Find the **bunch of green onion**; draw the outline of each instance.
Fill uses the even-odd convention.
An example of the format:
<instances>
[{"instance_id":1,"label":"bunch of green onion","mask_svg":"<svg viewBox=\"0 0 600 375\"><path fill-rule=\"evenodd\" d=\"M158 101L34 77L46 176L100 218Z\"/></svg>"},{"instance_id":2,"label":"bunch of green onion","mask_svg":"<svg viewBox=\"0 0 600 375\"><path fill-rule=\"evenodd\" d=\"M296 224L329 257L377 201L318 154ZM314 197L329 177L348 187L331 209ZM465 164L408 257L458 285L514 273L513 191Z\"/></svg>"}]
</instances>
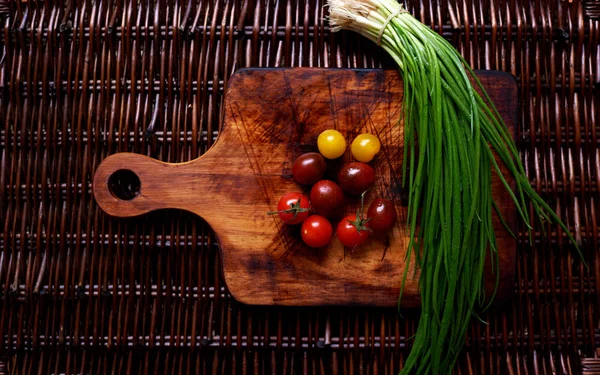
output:
<instances>
[{"instance_id":1,"label":"bunch of green onion","mask_svg":"<svg viewBox=\"0 0 600 375\"><path fill-rule=\"evenodd\" d=\"M498 260L495 234L492 219L493 211L499 212L492 198L492 169L496 172L509 192L524 223L531 232L528 202L538 220L556 222L574 242L567 228L555 213L531 187L509 131L469 65L453 46L438 34L418 21L394 0L328 0L329 22L334 32L343 29L357 32L380 45L396 62L404 83L403 107L405 118L403 179L409 190L408 219L411 237L402 286L406 280L410 258L413 253L420 271L419 285L422 303L421 316L411 351L404 365L403 373L434 374L451 372L462 349L471 317L493 297L484 295L484 271L486 257L490 256L497 277ZM494 156L494 151L514 179L516 188L511 189ZM469 78L473 79L483 94L479 95Z\"/></svg>"}]
</instances>

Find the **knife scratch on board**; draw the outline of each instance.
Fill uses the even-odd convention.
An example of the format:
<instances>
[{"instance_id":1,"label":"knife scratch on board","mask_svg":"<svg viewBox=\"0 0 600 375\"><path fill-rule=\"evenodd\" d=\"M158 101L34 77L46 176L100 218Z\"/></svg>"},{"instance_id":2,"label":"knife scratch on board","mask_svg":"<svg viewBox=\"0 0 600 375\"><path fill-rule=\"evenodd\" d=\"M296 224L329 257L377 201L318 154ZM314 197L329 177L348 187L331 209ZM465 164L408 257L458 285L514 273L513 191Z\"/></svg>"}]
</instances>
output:
<instances>
[{"instance_id":1,"label":"knife scratch on board","mask_svg":"<svg viewBox=\"0 0 600 375\"><path fill-rule=\"evenodd\" d=\"M266 177L258 177L262 175L261 166L256 162L260 159L252 145L251 138L251 129L248 129L249 124L245 121L238 104L233 102L230 106L230 110L234 117L234 122L242 125L233 127L237 130L243 148L254 176L255 181L262 191L263 200L267 208L265 213L274 210L269 199L269 190L273 188L266 185L264 181ZM294 246L289 241L289 237L283 230L283 224L273 216L272 218L278 231L278 236L273 238L279 238L281 243L284 245L286 254ZM276 247L276 241L272 244ZM277 246L273 252L278 250ZM233 107L235 104L235 110Z\"/></svg>"}]
</instances>

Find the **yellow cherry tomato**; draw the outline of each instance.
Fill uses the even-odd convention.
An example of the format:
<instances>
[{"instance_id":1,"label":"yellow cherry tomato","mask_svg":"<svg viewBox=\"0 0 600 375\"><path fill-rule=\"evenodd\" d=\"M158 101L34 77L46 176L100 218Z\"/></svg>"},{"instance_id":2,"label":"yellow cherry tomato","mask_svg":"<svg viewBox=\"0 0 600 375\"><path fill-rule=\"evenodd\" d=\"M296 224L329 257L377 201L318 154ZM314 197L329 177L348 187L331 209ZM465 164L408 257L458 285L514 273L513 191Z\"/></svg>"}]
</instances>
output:
<instances>
[{"instance_id":1,"label":"yellow cherry tomato","mask_svg":"<svg viewBox=\"0 0 600 375\"><path fill-rule=\"evenodd\" d=\"M354 158L360 162L367 163L371 161L380 150L380 142L377 137L371 134L365 133L357 136L354 140L351 145L351 152Z\"/></svg>"},{"instance_id":2,"label":"yellow cherry tomato","mask_svg":"<svg viewBox=\"0 0 600 375\"><path fill-rule=\"evenodd\" d=\"M322 132L319 136L317 142L318 147L319 151L325 158L330 159L335 159L341 157L344 153L346 149L346 142L344 136L337 130L330 129Z\"/></svg>"}]
</instances>

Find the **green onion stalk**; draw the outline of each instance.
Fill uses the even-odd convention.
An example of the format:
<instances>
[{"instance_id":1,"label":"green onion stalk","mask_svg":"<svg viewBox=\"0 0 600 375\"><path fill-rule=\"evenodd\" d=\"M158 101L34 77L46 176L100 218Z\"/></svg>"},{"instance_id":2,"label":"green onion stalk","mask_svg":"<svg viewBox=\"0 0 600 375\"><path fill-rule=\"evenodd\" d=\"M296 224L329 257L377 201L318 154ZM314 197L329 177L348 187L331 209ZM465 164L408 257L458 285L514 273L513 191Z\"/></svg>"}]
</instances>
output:
<instances>
[{"instance_id":1,"label":"green onion stalk","mask_svg":"<svg viewBox=\"0 0 600 375\"><path fill-rule=\"evenodd\" d=\"M580 251L566 226L552 209L531 187L510 132L469 65L450 43L416 19L394 0L328 0L329 22L334 32L344 29L359 33L380 45L395 60L403 80L404 144L403 185L408 185L409 198L407 219L410 232L406 266L398 301L399 307L412 256L416 267L420 268L419 287L422 302L421 314L411 351L404 364L402 374L445 374L451 372L463 347L470 319L481 309L486 309L496 293L486 296L484 289L485 258L490 257L498 286L499 265L496 238L492 220L493 212L500 213L492 198L492 172L496 173L509 193L531 236L532 222L528 208L530 203L534 215L540 222L549 221L559 225ZM514 181L514 188L510 186L500 167L502 163Z\"/></svg>"}]
</instances>

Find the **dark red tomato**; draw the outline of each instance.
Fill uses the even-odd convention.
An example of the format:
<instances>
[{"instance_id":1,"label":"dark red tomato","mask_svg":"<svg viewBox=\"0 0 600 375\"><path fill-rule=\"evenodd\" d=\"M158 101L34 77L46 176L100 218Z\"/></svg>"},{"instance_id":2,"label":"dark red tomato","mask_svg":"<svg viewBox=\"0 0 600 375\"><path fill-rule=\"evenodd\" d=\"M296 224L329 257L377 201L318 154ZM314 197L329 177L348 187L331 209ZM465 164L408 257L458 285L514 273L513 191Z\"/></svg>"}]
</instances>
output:
<instances>
[{"instance_id":1,"label":"dark red tomato","mask_svg":"<svg viewBox=\"0 0 600 375\"><path fill-rule=\"evenodd\" d=\"M338 174L338 182L341 188L346 192L352 195L359 195L368 189L373 185L375 173L373 168L365 163L357 162L353 162L343 165Z\"/></svg>"},{"instance_id":2,"label":"dark red tomato","mask_svg":"<svg viewBox=\"0 0 600 375\"><path fill-rule=\"evenodd\" d=\"M291 192L283 195L280 199L277 206L277 211L270 212L267 214L278 214L282 221L287 224L297 224L302 222L310 215L310 203L308 197L297 192Z\"/></svg>"},{"instance_id":3,"label":"dark red tomato","mask_svg":"<svg viewBox=\"0 0 600 375\"><path fill-rule=\"evenodd\" d=\"M396 222L397 218L397 214L395 206L392 201L381 198L376 198L370 205L367 212L367 217L370 219L367 225L375 234L382 234L392 229Z\"/></svg>"},{"instance_id":4,"label":"dark red tomato","mask_svg":"<svg viewBox=\"0 0 600 375\"><path fill-rule=\"evenodd\" d=\"M347 247L353 248L365 242L369 238L371 231L365 225L365 220L358 220L354 213L343 218L339 223L337 227L337 236L342 244Z\"/></svg>"},{"instance_id":5,"label":"dark red tomato","mask_svg":"<svg viewBox=\"0 0 600 375\"><path fill-rule=\"evenodd\" d=\"M311 185L320 180L325 173L327 166L325 160L321 154L314 152L310 152L302 155L296 159L292 166L292 175L295 181L303 185Z\"/></svg>"},{"instance_id":6,"label":"dark red tomato","mask_svg":"<svg viewBox=\"0 0 600 375\"><path fill-rule=\"evenodd\" d=\"M341 188L335 182L327 180L320 180L311 188L310 196L311 204L315 212L325 217L330 218L342 216L341 215L344 204L344 194Z\"/></svg>"},{"instance_id":7,"label":"dark red tomato","mask_svg":"<svg viewBox=\"0 0 600 375\"><path fill-rule=\"evenodd\" d=\"M331 224L325 217L318 215L310 215L303 223L301 227L301 237L305 244L309 246L309 247L318 248L325 246L331 241L333 232Z\"/></svg>"}]
</instances>

